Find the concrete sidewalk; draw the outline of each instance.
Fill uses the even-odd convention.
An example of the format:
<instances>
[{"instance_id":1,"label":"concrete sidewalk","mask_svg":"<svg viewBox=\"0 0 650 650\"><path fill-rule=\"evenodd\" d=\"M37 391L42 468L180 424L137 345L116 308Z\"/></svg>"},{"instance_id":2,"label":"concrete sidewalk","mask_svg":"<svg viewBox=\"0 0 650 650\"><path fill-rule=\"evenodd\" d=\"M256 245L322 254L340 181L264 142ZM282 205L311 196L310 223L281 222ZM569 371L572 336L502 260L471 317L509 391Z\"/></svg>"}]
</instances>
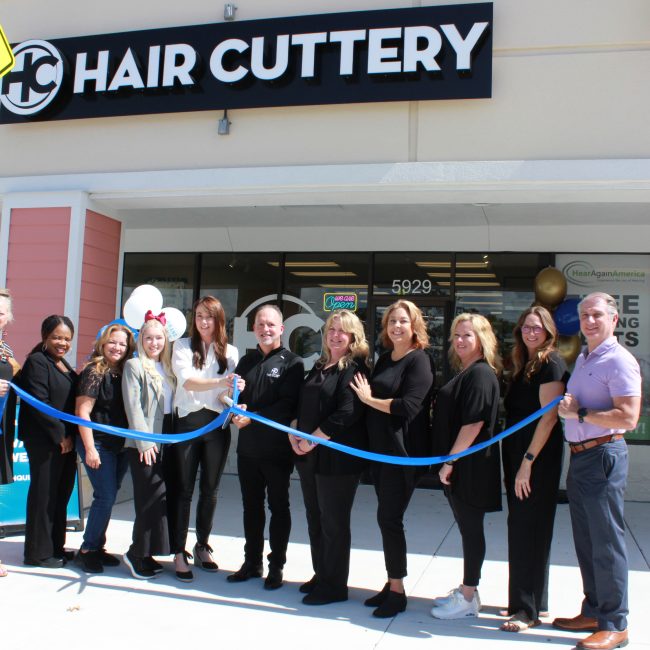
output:
<instances>
[{"instance_id":1,"label":"concrete sidewalk","mask_svg":"<svg viewBox=\"0 0 650 650\"><path fill-rule=\"evenodd\" d=\"M379 533L375 519L376 500L371 486L361 486L355 504L349 602L311 608L302 604L298 586L312 575L304 511L299 484L292 480L293 526L283 589L265 592L261 579L230 585L225 576L239 567L243 558L241 507L237 476L225 475L211 543L221 571L212 575L195 568L195 582L186 585L174 579L172 560L165 558L166 571L155 581L135 580L124 565L97 576L82 575L73 565L51 572L22 566L23 538L18 536L0 539L0 557L12 573L0 581L0 639L2 650L67 649L100 650L146 646L156 650L186 648L256 648L363 649L452 648L458 650L508 646L520 650L548 644L570 648L585 635L566 633L550 627L552 617L577 615L581 598L581 584L571 536L568 506L559 505L555 528L550 584L551 617L540 628L517 634L501 633L498 612L507 602L506 512L490 514L486 520L488 552L480 588L484 608L479 618L443 622L430 618L431 599L457 585L462 579L460 536L442 492L417 489L406 518L409 549L408 611L388 620L374 619L362 601L384 585L385 573ZM650 630L643 621L650 610L650 503L626 503L630 568L630 648L650 648ZM130 542L133 508L130 500L117 506L108 533L108 551L123 554ZM67 547L78 549L82 533L69 533ZM191 531L187 549L191 551L195 539Z\"/></svg>"}]
</instances>

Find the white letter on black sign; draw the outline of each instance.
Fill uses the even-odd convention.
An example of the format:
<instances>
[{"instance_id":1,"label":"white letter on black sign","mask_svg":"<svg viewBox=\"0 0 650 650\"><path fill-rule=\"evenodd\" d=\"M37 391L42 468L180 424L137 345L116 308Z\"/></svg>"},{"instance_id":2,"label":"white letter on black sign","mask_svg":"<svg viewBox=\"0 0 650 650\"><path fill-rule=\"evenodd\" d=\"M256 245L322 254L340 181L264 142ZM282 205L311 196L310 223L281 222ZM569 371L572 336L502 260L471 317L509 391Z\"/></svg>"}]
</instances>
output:
<instances>
[{"instance_id":1,"label":"white letter on black sign","mask_svg":"<svg viewBox=\"0 0 650 650\"><path fill-rule=\"evenodd\" d=\"M340 75L352 75L354 63L354 48L355 42L366 40L366 30L348 30L344 31L331 32L329 38L330 42L334 43L338 42L341 44L340 63Z\"/></svg>"},{"instance_id":2,"label":"white letter on black sign","mask_svg":"<svg viewBox=\"0 0 650 650\"><path fill-rule=\"evenodd\" d=\"M196 63L197 54L192 46L185 44L173 44L165 46L163 69L162 87L173 86L176 78L180 81L181 85L193 85L194 81L191 76L190 73ZM177 57L181 60L177 63Z\"/></svg>"},{"instance_id":3,"label":"white letter on black sign","mask_svg":"<svg viewBox=\"0 0 650 650\"><path fill-rule=\"evenodd\" d=\"M235 70L226 70L223 66L223 58L226 52L233 50L242 53L250 47L245 41L238 39L227 39L217 45L214 50L210 58L210 69L213 75L217 80L228 83L237 82L244 78L249 71L242 66L238 66Z\"/></svg>"},{"instance_id":4,"label":"white letter on black sign","mask_svg":"<svg viewBox=\"0 0 650 650\"><path fill-rule=\"evenodd\" d=\"M442 38L437 30L429 26L404 27L404 57L403 72L417 72L417 63L421 63L425 70L430 71L439 71L440 67L435 59L442 46ZM418 43L419 39L426 39L427 43L425 49L418 49Z\"/></svg>"},{"instance_id":5,"label":"white letter on black sign","mask_svg":"<svg viewBox=\"0 0 650 650\"><path fill-rule=\"evenodd\" d=\"M471 70L471 53L476 44L488 25L487 21L486 22L475 23L465 39L461 37L455 25L452 24L439 26L449 41L456 53L457 57L456 70Z\"/></svg>"},{"instance_id":6,"label":"white letter on black sign","mask_svg":"<svg viewBox=\"0 0 650 650\"><path fill-rule=\"evenodd\" d=\"M401 38L402 32L402 28L397 27L391 28L369 29L369 35L368 58L368 73L390 73L401 72L401 60L388 61L385 59L396 59L398 51L397 47L383 47L382 42L385 39L396 39Z\"/></svg>"},{"instance_id":7,"label":"white letter on black sign","mask_svg":"<svg viewBox=\"0 0 650 650\"><path fill-rule=\"evenodd\" d=\"M161 46L153 46L149 48L147 72L147 82L146 84L148 88L154 88L158 87L158 82L160 67L160 56Z\"/></svg>"},{"instance_id":8,"label":"white letter on black sign","mask_svg":"<svg viewBox=\"0 0 650 650\"><path fill-rule=\"evenodd\" d=\"M276 54L275 65L269 69L264 66L264 47L265 37L254 37L252 40L252 45L251 68L253 73L258 79L265 80L271 80L279 78L286 70L288 65L289 35L278 35L276 38Z\"/></svg>"},{"instance_id":9,"label":"white letter on black sign","mask_svg":"<svg viewBox=\"0 0 650 650\"><path fill-rule=\"evenodd\" d=\"M87 57L87 53L78 53L76 58L75 75L73 89L73 93L84 93L85 81L95 81L94 92L102 92L106 90L109 58L109 51L99 51L97 57L97 69L86 69Z\"/></svg>"},{"instance_id":10,"label":"white letter on black sign","mask_svg":"<svg viewBox=\"0 0 650 650\"><path fill-rule=\"evenodd\" d=\"M126 52L109 86L108 90L113 91L117 90L121 87L128 86L134 88L140 89L144 88L144 83L134 56L132 51L129 47Z\"/></svg>"},{"instance_id":11,"label":"white letter on black sign","mask_svg":"<svg viewBox=\"0 0 650 650\"><path fill-rule=\"evenodd\" d=\"M293 45L301 46L302 52L301 78L310 78L314 76L315 46L327 42L327 32L311 33L293 35L291 41Z\"/></svg>"}]
</instances>

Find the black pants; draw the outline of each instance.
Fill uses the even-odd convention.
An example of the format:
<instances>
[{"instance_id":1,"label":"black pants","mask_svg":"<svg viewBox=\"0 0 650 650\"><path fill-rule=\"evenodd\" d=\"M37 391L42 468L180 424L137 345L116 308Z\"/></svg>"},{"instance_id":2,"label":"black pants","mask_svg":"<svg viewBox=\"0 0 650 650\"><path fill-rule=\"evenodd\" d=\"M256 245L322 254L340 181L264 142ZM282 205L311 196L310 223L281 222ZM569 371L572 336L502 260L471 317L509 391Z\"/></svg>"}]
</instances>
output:
<instances>
[{"instance_id":1,"label":"black pants","mask_svg":"<svg viewBox=\"0 0 650 650\"><path fill-rule=\"evenodd\" d=\"M30 482L27 499L24 558L31 560L41 560L54 556L62 556L66 537L67 507L74 485L77 467L76 462L76 455L74 451L62 455L60 447L51 445L45 446L25 444L25 448L28 455L30 471Z\"/></svg>"},{"instance_id":2,"label":"black pants","mask_svg":"<svg viewBox=\"0 0 650 650\"><path fill-rule=\"evenodd\" d=\"M508 508L509 613L514 614L523 610L531 620L537 620L540 611L548 611L548 582L551 546L562 462L562 447L549 441L533 464L531 475L531 495L523 501L517 498L514 491L514 482L523 454L510 454L508 448L503 446L503 462Z\"/></svg>"},{"instance_id":3,"label":"black pants","mask_svg":"<svg viewBox=\"0 0 650 650\"><path fill-rule=\"evenodd\" d=\"M238 470L243 503L243 518L245 538L245 561L255 565L261 564L264 549L265 509L265 496L268 497L268 504L270 512L269 534L270 552L268 559L271 566L282 568L286 562L286 554L291 527L291 517L289 503L289 483L293 465L291 461L275 460L260 460L237 455Z\"/></svg>"},{"instance_id":4,"label":"black pants","mask_svg":"<svg viewBox=\"0 0 650 650\"><path fill-rule=\"evenodd\" d=\"M416 482L416 473L414 468L378 463L373 465L372 472L376 494L378 499L377 520L381 531L385 562L388 578L393 579L401 579L407 575L407 551L406 540L403 523L403 518L415 488Z\"/></svg>"},{"instance_id":5,"label":"black pants","mask_svg":"<svg viewBox=\"0 0 650 650\"><path fill-rule=\"evenodd\" d=\"M463 585L470 587L477 587L480 581L482 565L485 559L486 549L484 530L484 523L485 511L465 503L453 495L448 495L448 499L461 534L463 553L464 572L463 579Z\"/></svg>"},{"instance_id":6,"label":"black pants","mask_svg":"<svg viewBox=\"0 0 650 650\"><path fill-rule=\"evenodd\" d=\"M313 567L319 583L334 590L347 588L351 545L351 512L360 477L360 474L342 475L325 475L314 472L315 456L310 454L295 463L301 480L301 485L306 511Z\"/></svg>"},{"instance_id":7,"label":"black pants","mask_svg":"<svg viewBox=\"0 0 650 650\"><path fill-rule=\"evenodd\" d=\"M166 493L161 459L158 453L157 462L152 465L147 465L139 460L140 452L135 448L128 448L127 453L133 482L135 514L130 551L135 557L142 558L157 555L166 555L170 553L168 530Z\"/></svg>"},{"instance_id":8,"label":"black pants","mask_svg":"<svg viewBox=\"0 0 650 650\"><path fill-rule=\"evenodd\" d=\"M163 467L166 486L170 545L172 554L179 553L185 549L189 524L192 498L198 470L200 466L199 496L196 515L196 533L197 543L208 545L216 508L218 488L225 464L230 444L230 429L219 429L187 442L170 445L165 450L163 456ZM208 409L202 409L183 418L177 418L175 429L178 433L196 430L214 420L218 414Z\"/></svg>"}]
</instances>

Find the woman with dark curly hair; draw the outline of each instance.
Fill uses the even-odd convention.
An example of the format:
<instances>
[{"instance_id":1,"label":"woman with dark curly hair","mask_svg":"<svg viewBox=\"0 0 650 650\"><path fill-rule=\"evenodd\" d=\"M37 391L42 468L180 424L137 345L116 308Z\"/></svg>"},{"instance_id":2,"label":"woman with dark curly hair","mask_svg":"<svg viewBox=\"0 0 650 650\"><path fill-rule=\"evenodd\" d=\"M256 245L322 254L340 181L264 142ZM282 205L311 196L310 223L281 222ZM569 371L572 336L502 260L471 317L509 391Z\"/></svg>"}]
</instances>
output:
<instances>
[{"instance_id":1,"label":"woman with dark curly hair","mask_svg":"<svg viewBox=\"0 0 650 650\"><path fill-rule=\"evenodd\" d=\"M66 533L67 507L74 485L76 470L76 456L74 452L75 426L43 413L24 402L19 412L18 434L29 457L30 481L27 503L25 533L24 564L44 568L57 568L63 566L68 558L64 548ZM75 328L66 316L52 315L44 320L41 327L41 342L29 353L19 377L20 386L32 396L58 410L70 413L74 411L75 386L77 375L64 357L70 350Z\"/></svg>"},{"instance_id":2,"label":"woman with dark curly hair","mask_svg":"<svg viewBox=\"0 0 650 650\"><path fill-rule=\"evenodd\" d=\"M433 376L433 363L425 350L430 346L422 311L414 303L400 299L387 308L382 318L381 344L388 350L380 356L369 381L364 374L358 372L351 386L359 398L367 407L366 418L370 451L397 456L428 456L430 449L430 434L429 421ZM381 591L365 601L365 606L374 607L373 617L388 618L406 610L407 601L403 580L407 573L407 552L403 518L415 488L419 473L417 468L383 463L374 463L371 468L378 501L377 518L381 532L388 580Z\"/></svg>"},{"instance_id":3,"label":"woman with dark curly hair","mask_svg":"<svg viewBox=\"0 0 650 650\"><path fill-rule=\"evenodd\" d=\"M106 533L115 500L128 466L123 438L98 431L86 426L79 426L79 439L77 443L77 450L86 468L88 476L93 488L93 497L80 550L77 556L77 562L86 573L102 573L105 566L119 566L120 560L105 551ZM134 349L133 335L128 327L118 324L113 324L106 327L96 341L91 358L82 371L77 391L76 415L93 422L124 428L129 428L122 395L122 374L126 360L132 356Z\"/></svg>"},{"instance_id":4,"label":"woman with dark curly hair","mask_svg":"<svg viewBox=\"0 0 650 650\"><path fill-rule=\"evenodd\" d=\"M550 551L562 464L563 444L563 431L556 407L538 419L502 441L504 475L508 504L509 592L508 614L512 617L501 626L502 631L517 632L538 625L540 612L548 609L547 594ZM543 306L533 306L522 313L514 330L515 343L512 351L513 375L505 400L506 426L515 424L563 394L569 377L566 365L556 349L557 331L551 314Z\"/></svg>"}]
</instances>

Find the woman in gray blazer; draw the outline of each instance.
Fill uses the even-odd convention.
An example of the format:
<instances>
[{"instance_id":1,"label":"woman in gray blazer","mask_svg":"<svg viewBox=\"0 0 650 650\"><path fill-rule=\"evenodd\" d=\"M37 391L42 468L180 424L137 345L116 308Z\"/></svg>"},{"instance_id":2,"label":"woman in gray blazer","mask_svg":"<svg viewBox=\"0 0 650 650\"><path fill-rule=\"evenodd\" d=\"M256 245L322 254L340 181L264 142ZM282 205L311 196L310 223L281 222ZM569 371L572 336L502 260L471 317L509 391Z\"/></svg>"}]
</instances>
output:
<instances>
[{"instance_id":1,"label":"woman in gray blazer","mask_svg":"<svg viewBox=\"0 0 650 650\"><path fill-rule=\"evenodd\" d=\"M157 433L173 431L172 409L175 380L170 363L171 352L166 330L164 314L156 316L147 311L144 324L139 333L137 344L138 357L126 361L123 376L123 395L125 408L130 428L143 432ZM133 480L135 516L132 537L132 544L123 559L134 577L141 579L154 578L163 568L152 556L170 554L169 546L166 495L161 458L162 447L154 442L129 440L125 443Z\"/></svg>"}]
</instances>

